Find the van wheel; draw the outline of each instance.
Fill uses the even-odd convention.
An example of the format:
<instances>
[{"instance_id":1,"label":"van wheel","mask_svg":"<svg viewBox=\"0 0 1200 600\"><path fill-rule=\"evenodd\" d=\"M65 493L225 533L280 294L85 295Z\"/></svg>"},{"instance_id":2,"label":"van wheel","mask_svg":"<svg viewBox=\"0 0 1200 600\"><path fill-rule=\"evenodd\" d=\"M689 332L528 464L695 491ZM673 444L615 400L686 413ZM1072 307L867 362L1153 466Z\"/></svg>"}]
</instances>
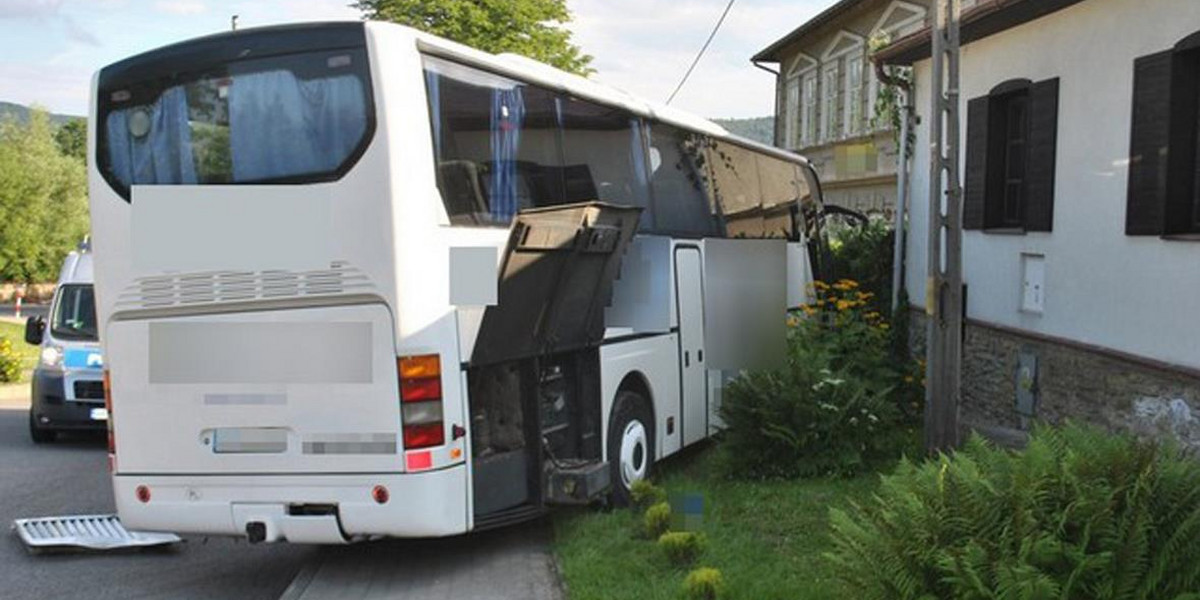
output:
<instances>
[{"instance_id":1,"label":"van wheel","mask_svg":"<svg viewBox=\"0 0 1200 600\"><path fill-rule=\"evenodd\" d=\"M640 395L631 391L621 391L617 396L610 421L607 443L607 454L610 465L611 483L611 502L618 507L630 505L632 483L649 477L654 462L653 453L655 428L648 401Z\"/></svg>"},{"instance_id":2,"label":"van wheel","mask_svg":"<svg viewBox=\"0 0 1200 600\"><path fill-rule=\"evenodd\" d=\"M29 424L30 436L33 442L37 444L50 443L56 440L57 435L56 431L39 427L36 420L33 409L31 409L29 415Z\"/></svg>"}]
</instances>

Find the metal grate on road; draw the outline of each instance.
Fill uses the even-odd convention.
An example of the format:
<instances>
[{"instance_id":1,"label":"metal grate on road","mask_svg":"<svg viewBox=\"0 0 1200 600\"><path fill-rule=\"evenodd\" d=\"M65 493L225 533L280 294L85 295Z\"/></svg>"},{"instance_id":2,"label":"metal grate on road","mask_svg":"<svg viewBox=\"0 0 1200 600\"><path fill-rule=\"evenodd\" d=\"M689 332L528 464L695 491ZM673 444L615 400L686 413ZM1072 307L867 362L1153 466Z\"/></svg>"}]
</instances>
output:
<instances>
[{"instance_id":1,"label":"metal grate on road","mask_svg":"<svg viewBox=\"0 0 1200 600\"><path fill-rule=\"evenodd\" d=\"M136 532L127 530L115 515L83 515L75 516L18 519L13 522L13 529L30 550L75 547L93 550L108 550L154 546L177 543L182 540L177 536L169 533Z\"/></svg>"}]
</instances>

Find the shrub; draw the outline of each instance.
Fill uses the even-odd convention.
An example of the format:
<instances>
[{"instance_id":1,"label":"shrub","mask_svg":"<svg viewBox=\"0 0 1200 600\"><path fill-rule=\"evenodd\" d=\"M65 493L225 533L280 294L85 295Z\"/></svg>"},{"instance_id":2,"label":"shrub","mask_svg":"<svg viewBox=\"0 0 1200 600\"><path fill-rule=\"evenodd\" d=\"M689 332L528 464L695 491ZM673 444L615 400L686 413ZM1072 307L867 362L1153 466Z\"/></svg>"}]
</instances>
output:
<instances>
[{"instance_id":1,"label":"shrub","mask_svg":"<svg viewBox=\"0 0 1200 600\"><path fill-rule=\"evenodd\" d=\"M689 600L716 600L723 597L724 585L720 571L709 567L703 567L691 571L684 580L684 596Z\"/></svg>"},{"instance_id":2,"label":"shrub","mask_svg":"<svg viewBox=\"0 0 1200 600\"><path fill-rule=\"evenodd\" d=\"M653 505L648 508L643 515L643 531L646 537L650 539L656 539L668 530L670 526L671 510L669 503L664 501Z\"/></svg>"},{"instance_id":3,"label":"shrub","mask_svg":"<svg viewBox=\"0 0 1200 600\"><path fill-rule=\"evenodd\" d=\"M635 508L642 510L659 503L667 501L667 494L663 489L653 484L648 480L644 479L633 482L630 490L632 503Z\"/></svg>"},{"instance_id":4,"label":"shrub","mask_svg":"<svg viewBox=\"0 0 1200 600\"><path fill-rule=\"evenodd\" d=\"M725 465L737 476L778 477L854 474L883 460L896 457L909 436L905 431L920 414L921 386L915 363L899 358L891 351L890 324L868 305L873 295L860 290L856 282L846 280L831 284L815 283L816 300L802 308L803 315L789 317L787 355L781 368L746 372L727 386L720 411L726 426L723 446L726 453Z\"/></svg>"},{"instance_id":5,"label":"shrub","mask_svg":"<svg viewBox=\"0 0 1200 600\"><path fill-rule=\"evenodd\" d=\"M830 279L848 279L858 281L866 291L874 293L877 302L872 304L877 308L890 301L894 250L894 235L889 222L881 218L873 217L863 226L854 225L834 226L829 229L829 240L832 262Z\"/></svg>"},{"instance_id":6,"label":"shrub","mask_svg":"<svg viewBox=\"0 0 1200 600\"><path fill-rule=\"evenodd\" d=\"M837 565L839 575L864 598L1191 598L1200 586L1200 465L1171 445L1159 445L1069 424L1063 429L1038 428L1025 451L1011 454L973 437L957 454L919 464L903 461L894 474L884 477L880 491L870 505L830 510L833 551L825 556Z\"/></svg>"},{"instance_id":7,"label":"shrub","mask_svg":"<svg viewBox=\"0 0 1200 600\"><path fill-rule=\"evenodd\" d=\"M658 539L657 545L663 552L670 562L676 565L685 565L690 564L702 553L705 543L703 536L695 532L665 532Z\"/></svg>"},{"instance_id":8,"label":"shrub","mask_svg":"<svg viewBox=\"0 0 1200 600\"><path fill-rule=\"evenodd\" d=\"M15 350L11 341L5 337L0 337L0 383L16 382L20 379L22 364L21 358Z\"/></svg>"}]
</instances>

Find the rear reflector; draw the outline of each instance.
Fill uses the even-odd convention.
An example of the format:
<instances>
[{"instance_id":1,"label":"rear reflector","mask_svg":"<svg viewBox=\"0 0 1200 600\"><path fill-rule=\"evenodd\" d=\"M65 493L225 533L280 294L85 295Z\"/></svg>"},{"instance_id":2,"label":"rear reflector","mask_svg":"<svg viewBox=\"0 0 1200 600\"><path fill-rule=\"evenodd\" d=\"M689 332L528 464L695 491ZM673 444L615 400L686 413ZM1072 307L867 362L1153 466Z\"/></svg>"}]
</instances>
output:
<instances>
[{"instance_id":1,"label":"rear reflector","mask_svg":"<svg viewBox=\"0 0 1200 600\"><path fill-rule=\"evenodd\" d=\"M404 446L409 449L422 448L444 444L444 428L442 422L437 423L410 425L405 425L403 430Z\"/></svg>"},{"instance_id":2,"label":"rear reflector","mask_svg":"<svg viewBox=\"0 0 1200 600\"><path fill-rule=\"evenodd\" d=\"M109 468L110 472L115 472L116 463L115 458L115 441L114 428L112 399L110 373L109 369L103 369L102 384L106 415L107 441L107 451L109 455Z\"/></svg>"},{"instance_id":3,"label":"rear reflector","mask_svg":"<svg viewBox=\"0 0 1200 600\"><path fill-rule=\"evenodd\" d=\"M390 497L388 489L382 485L376 485L372 490L372 498L379 504L383 504L387 503Z\"/></svg>"},{"instance_id":4,"label":"rear reflector","mask_svg":"<svg viewBox=\"0 0 1200 600\"><path fill-rule=\"evenodd\" d=\"M432 459L431 452L427 451L421 452L414 452L406 454L406 466L408 471L414 471L428 469L432 467Z\"/></svg>"},{"instance_id":5,"label":"rear reflector","mask_svg":"<svg viewBox=\"0 0 1200 600\"><path fill-rule=\"evenodd\" d=\"M135 492L136 497L140 502L144 503L148 503L151 499L151 495L150 491L148 487L144 485L140 485L136 487Z\"/></svg>"}]
</instances>

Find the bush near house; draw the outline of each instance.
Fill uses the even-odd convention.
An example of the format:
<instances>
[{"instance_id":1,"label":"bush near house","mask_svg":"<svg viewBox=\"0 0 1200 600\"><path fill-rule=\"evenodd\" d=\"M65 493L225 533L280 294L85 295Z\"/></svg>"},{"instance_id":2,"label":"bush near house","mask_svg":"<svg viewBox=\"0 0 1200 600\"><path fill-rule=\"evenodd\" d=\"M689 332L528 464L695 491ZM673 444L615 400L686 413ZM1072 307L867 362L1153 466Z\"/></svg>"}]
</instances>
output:
<instances>
[{"instance_id":1,"label":"bush near house","mask_svg":"<svg viewBox=\"0 0 1200 600\"><path fill-rule=\"evenodd\" d=\"M1081 599L1104 598L1197 598L1200 587L1200 463L1184 456L1177 448L1068 424L1064 429L1039 428L1025 451L1011 454L975 438L955 454L920 464L902 462L893 475L884 476L880 490L871 502L831 510L833 551L827 555L840 577L863 598L896 599L939 598L1031 598Z\"/></svg>"},{"instance_id":2,"label":"bush near house","mask_svg":"<svg viewBox=\"0 0 1200 600\"><path fill-rule=\"evenodd\" d=\"M790 317L785 364L775 370L749 371L731 382L724 393L721 411L726 427L722 442L730 474L752 478L836 475L853 475L889 459L894 459L914 436L910 433L920 413L921 387L919 365L892 352L891 327L880 312L871 307L875 294L862 291L857 281L845 280L832 284L814 283L815 301L801 308L803 314Z\"/></svg>"},{"instance_id":3,"label":"bush near house","mask_svg":"<svg viewBox=\"0 0 1200 600\"><path fill-rule=\"evenodd\" d=\"M890 308L894 245L894 232L889 222L879 218L872 218L864 225L836 225L829 228L828 237L832 262L830 275L837 279L849 279L859 283L863 291L874 294L871 304L876 310L885 311Z\"/></svg>"}]
</instances>

